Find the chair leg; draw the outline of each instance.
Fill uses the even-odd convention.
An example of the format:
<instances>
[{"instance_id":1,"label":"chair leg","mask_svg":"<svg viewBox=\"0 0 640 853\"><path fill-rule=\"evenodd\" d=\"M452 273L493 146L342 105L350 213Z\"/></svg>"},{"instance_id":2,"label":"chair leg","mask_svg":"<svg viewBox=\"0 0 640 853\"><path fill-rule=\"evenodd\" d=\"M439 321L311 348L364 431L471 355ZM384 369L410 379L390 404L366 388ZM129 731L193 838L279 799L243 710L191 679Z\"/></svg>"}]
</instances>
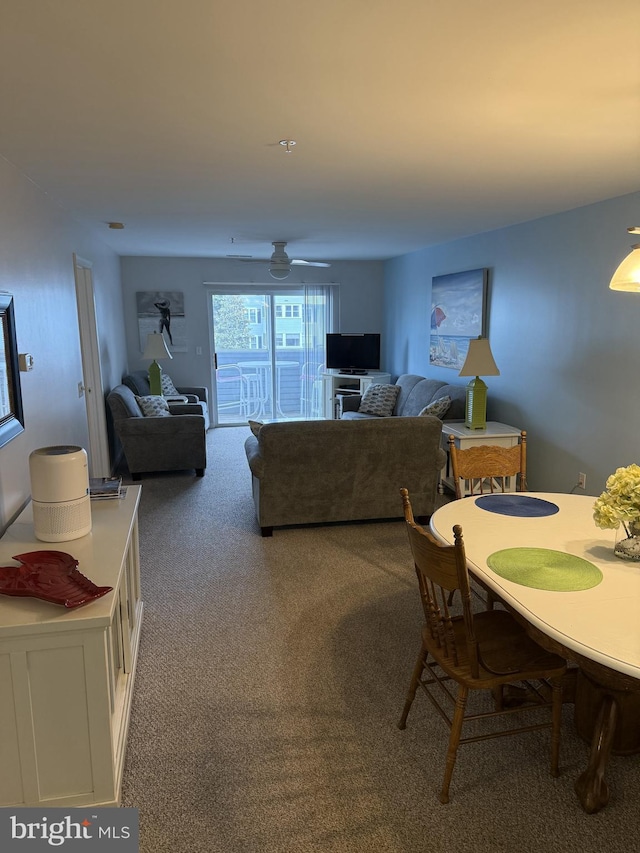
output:
<instances>
[{"instance_id":1,"label":"chair leg","mask_svg":"<svg viewBox=\"0 0 640 853\"><path fill-rule=\"evenodd\" d=\"M465 712L468 694L468 689L465 685L460 685L456 701L454 714L452 722L443 783L442 789L440 795L440 801L443 805L449 802L449 788L455 765Z\"/></svg>"},{"instance_id":2,"label":"chair leg","mask_svg":"<svg viewBox=\"0 0 640 853\"><path fill-rule=\"evenodd\" d=\"M559 776L559 758L563 693L562 688L562 678L552 680L552 721L551 744L551 775L555 777Z\"/></svg>"},{"instance_id":3,"label":"chair leg","mask_svg":"<svg viewBox=\"0 0 640 853\"><path fill-rule=\"evenodd\" d=\"M406 721L412 704L416 694L418 684L422 673L425 667L428 653L424 646L421 646L420 652L413 671L411 680L402 714L397 727L402 730L406 728Z\"/></svg>"}]
</instances>

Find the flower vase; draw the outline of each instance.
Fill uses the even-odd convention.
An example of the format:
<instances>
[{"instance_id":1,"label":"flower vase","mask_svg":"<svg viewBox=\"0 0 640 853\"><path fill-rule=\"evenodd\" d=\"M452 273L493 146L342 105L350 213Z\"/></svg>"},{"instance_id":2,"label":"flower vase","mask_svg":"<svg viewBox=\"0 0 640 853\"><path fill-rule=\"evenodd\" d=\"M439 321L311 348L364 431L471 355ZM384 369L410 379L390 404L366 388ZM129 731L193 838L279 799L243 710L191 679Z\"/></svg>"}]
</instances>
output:
<instances>
[{"instance_id":1,"label":"flower vase","mask_svg":"<svg viewBox=\"0 0 640 853\"><path fill-rule=\"evenodd\" d=\"M621 559L640 562L640 520L632 522L622 523L616 531L616 539L614 549L614 554Z\"/></svg>"}]
</instances>

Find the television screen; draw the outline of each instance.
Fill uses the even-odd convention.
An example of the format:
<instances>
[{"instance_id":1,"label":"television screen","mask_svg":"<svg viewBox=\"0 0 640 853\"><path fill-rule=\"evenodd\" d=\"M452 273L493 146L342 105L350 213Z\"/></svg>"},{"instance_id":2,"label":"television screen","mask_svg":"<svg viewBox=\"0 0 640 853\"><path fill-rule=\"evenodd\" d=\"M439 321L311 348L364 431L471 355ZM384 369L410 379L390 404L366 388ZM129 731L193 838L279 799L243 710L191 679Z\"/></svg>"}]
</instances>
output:
<instances>
[{"instance_id":1,"label":"television screen","mask_svg":"<svg viewBox=\"0 0 640 853\"><path fill-rule=\"evenodd\" d=\"M363 371L380 369L380 333L328 333L326 337L326 363L327 369L350 370L359 370Z\"/></svg>"}]
</instances>

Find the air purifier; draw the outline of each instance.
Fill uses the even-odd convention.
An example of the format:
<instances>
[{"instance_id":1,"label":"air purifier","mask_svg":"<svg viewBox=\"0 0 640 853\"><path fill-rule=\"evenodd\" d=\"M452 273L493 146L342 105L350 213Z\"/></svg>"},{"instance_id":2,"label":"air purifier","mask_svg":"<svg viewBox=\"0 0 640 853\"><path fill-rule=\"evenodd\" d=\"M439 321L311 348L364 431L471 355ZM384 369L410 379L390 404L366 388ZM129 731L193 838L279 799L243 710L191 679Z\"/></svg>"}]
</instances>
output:
<instances>
[{"instance_id":1,"label":"air purifier","mask_svg":"<svg viewBox=\"0 0 640 853\"><path fill-rule=\"evenodd\" d=\"M85 450L78 446L63 445L38 448L31 453L29 459L34 527L34 532L37 539L48 542L60 542L79 538L89 533L92 527L87 455Z\"/></svg>"}]
</instances>

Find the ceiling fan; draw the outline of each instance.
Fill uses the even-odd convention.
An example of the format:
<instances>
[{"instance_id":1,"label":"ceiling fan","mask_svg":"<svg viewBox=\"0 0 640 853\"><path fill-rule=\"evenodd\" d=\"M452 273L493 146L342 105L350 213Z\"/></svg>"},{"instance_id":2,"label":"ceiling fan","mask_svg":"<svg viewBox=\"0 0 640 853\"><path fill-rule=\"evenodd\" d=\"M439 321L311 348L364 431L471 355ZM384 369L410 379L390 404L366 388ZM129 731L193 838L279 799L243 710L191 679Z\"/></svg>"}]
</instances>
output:
<instances>
[{"instance_id":1,"label":"ceiling fan","mask_svg":"<svg viewBox=\"0 0 640 853\"><path fill-rule=\"evenodd\" d=\"M318 267L330 267L330 263L309 261L298 259L290 259L285 249L287 241L273 241L272 243L274 250L270 258L258 259L250 259L242 258L243 262L256 263L269 263L269 272L272 277L276 279L283 280L287 278L291 271L291 266L295 265L299 266Z\"/></svg>"}]
</instances>

